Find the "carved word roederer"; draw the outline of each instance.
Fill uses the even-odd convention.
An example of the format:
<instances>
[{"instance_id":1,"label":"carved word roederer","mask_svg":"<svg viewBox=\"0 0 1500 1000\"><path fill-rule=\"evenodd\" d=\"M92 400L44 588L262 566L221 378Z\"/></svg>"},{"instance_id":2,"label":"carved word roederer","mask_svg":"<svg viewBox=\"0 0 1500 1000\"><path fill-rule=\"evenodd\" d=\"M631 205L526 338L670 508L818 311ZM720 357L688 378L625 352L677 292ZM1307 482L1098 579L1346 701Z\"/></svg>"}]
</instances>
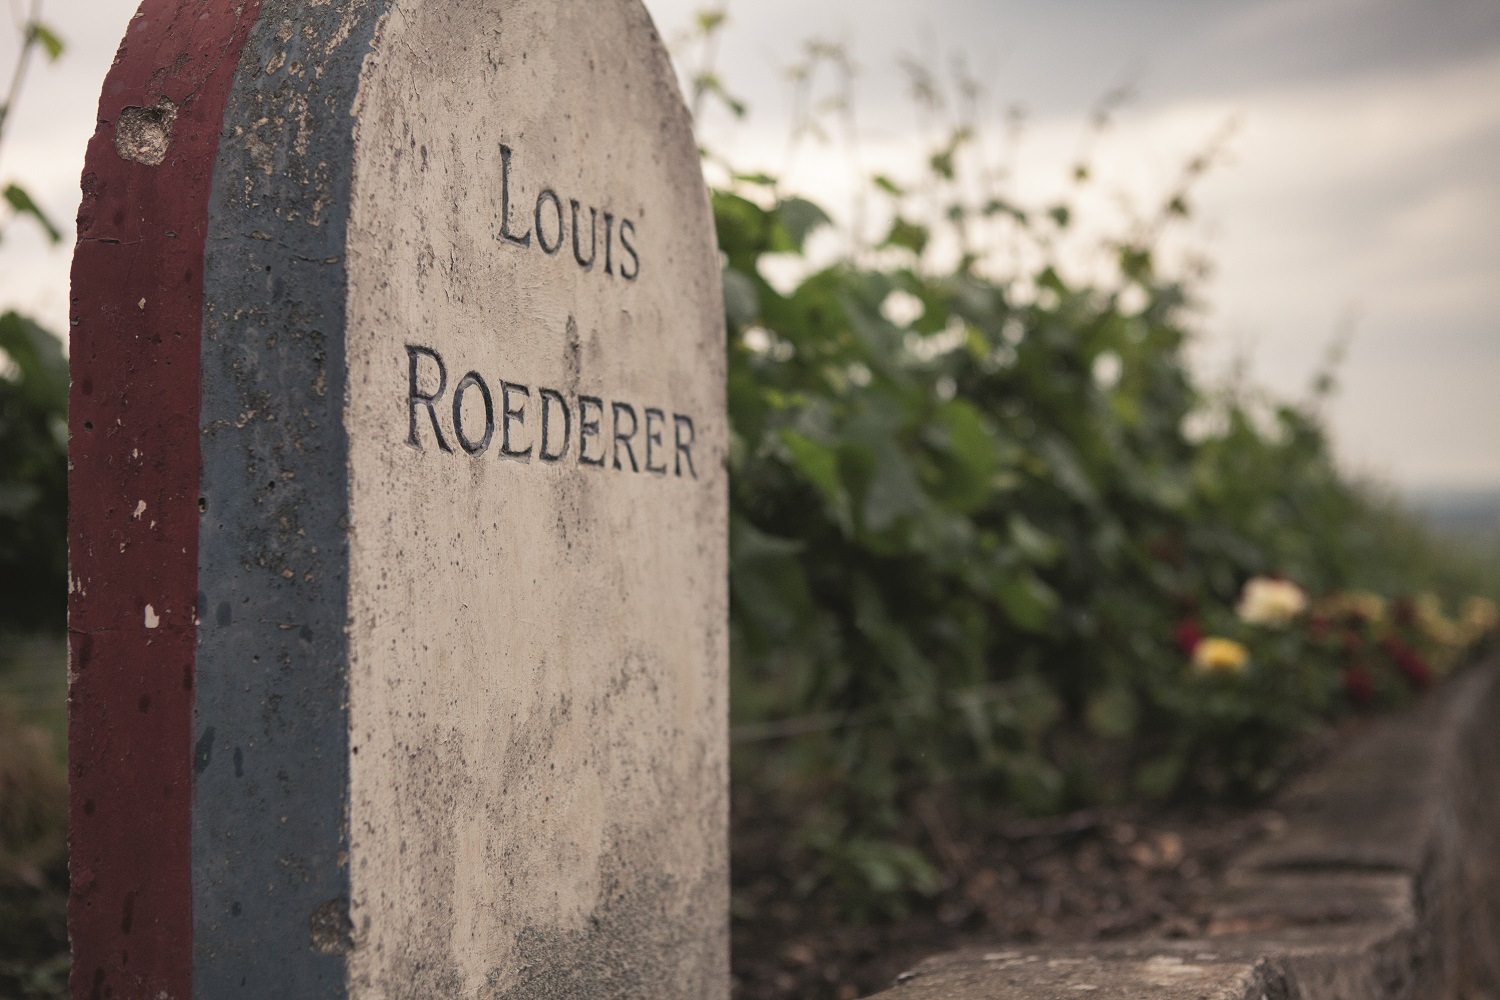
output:
<instances>
[{"instance_id":1,"label":"carved word roederer","mask_svg":"<svg viewBox=\"0 0 1500 1000\"><path fill-rule=\"evenodd\" d=\"M523 208L521 221L513 223L511 197L511 173L512 149L501 144L501 222L500 235L506 242L522 248L531 248L533 241L546 255L555 256L570 241L574 260L585 271L593 271L600 254L600 218L603 222L602 270L605 275L616 275L616 217L613 213L588 207L587 255L585 257L582 215L583 207L577 199L568 199L566 212L563 199L550 187L539 191L528 219ZM623 253L619 260L618 275L626 281L636 281L640 272L640 259L634 244L635 223L627 218L619 218L618 241Z\"/></svg>"},{"instance_id":2,"label":"carved word roederer","mask_svg":"<svg viewBox=\"0 0 1500 1000\"><path fill-rule=\"evenodd\" d=\"M693 455L696 431L690 416L589 395L578 395L573 404L558 390L498 381L498 392L476 371L468 371L453 388L448 405L441 405L449 385L448 369L441 355L431 348L408 344L409 382L408 390L409 446L423 451L423 424L428 423L439 451L453 454L450 438L467 454L478 458L492 446L498 428L501 456L557 464L573 454L576 427L576 458L579 465L650 473L697 479ZM527 428L527 406L540 417ZM483 409L482 427L474 407L476 401ZM437 387L431 392L423 390L423 383Z\"/></svg>"}]
</instances>

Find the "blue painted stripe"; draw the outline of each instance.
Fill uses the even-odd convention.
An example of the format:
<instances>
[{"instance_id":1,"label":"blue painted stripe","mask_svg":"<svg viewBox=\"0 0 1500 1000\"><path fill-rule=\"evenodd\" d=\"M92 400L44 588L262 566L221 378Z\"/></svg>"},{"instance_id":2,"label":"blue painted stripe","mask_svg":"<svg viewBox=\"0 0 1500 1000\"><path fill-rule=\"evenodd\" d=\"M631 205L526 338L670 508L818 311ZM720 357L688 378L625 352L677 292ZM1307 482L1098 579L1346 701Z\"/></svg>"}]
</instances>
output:
<instances>
[{"instance_id":1,"label":"blue painted stripe","mask_svg":"<svg viewBox=\"0 0 1500 1000\"><path fill-rule=\"evenodd\" d=\"M351 109L376 22L390 0L313 5L305 0L266 0L241 57L226 113L209 208L202 344L202 465L196 706L196 784L193 817L194 997L210 1000L236 996L309 1000L347 996L349 751L347 702L348 446L342 421L345 392L345 247L353 149ZM330 39L345 37L331 55L323 53Z\"/></svg>"}]
</instances>

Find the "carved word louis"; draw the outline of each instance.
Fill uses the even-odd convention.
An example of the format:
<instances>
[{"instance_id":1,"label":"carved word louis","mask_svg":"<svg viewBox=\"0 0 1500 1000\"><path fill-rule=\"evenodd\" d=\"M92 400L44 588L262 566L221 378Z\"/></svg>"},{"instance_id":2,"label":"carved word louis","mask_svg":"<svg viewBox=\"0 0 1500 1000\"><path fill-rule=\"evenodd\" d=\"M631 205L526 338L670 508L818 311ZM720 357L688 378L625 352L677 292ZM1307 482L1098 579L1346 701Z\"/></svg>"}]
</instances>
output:
<instances>
[{"instance_id":1,"label":"carved word louis","mask_svg":"<svg viewBox=\"0 0 1500 1000\"><path fill-rule=\"evenodd\" d=\"M570 241L574 262L587 273L599 265L605 275L619 277L632 282L639 278L641 263L635 244L635 222L627 218L617 218L613 213L593 207L587 209L588 236L584 236L583 207L577 199L564 199L549 186L537 193L533 210L518 209L519 221L513 216L511 168L513 153L509 147L501 144L501 216L500 237L509 244L528 250L534 244L549 256L557 256ZM602 216L602 262L600 240Z\"/></svg>"}]
</instances>

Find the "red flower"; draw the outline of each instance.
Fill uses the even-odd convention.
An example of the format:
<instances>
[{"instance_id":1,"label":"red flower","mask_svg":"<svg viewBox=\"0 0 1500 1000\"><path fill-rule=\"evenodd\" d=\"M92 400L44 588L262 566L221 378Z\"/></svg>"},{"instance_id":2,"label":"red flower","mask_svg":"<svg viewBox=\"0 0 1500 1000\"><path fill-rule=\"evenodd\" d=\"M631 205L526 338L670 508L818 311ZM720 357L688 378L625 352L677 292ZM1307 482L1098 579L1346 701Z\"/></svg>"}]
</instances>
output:
<instances>
[{"instance_id":1,"label":"red flower","mask_svg":"<svg viewBox=\"0 0 1500 1000\"><path fill-rule=\"evenodd\" d=\"M1394 636L1389 636L1381 642L1381 646L1394 662L1398 670L1414 690L1421 691L1430 687L1433 681L1433 675L1430 667L1420 653Z\"/></svg>"},{"instance_id":2,"label":"red flower","mask_svg":"<svg viewBox=\"0 0 1500 1000\"><path fill-rule=\"evenodd\" d=\"M1174 641L1184 655L1191 656L1203 638L1202 628L1197 620L1189 618L1179 621L1176 625L1173 632Z\"/></svg>"},{"instance_id":3,"label":"red flower","mask_svg":"<svg viewBox=\"0 0 1500 1000\"><path fill-rule=\"evenodd\" d=\"M1421 655L1413 651L1408 650L1406 654L1397 660L1397 666L1414 690L1423 691L1432 685L1433 676L1429 666Z\"/></svg>"},{"instance_id":4,"label":"red flower","mask_svg":"<svg viewBox=\"0 0 1500 1000\"><path fill-rule=\"evenodd\" d=\"M1350 667L1343 671L1342 677L1345 693L1353 704L1358 707L1366 707L1374 698L1374 686L1373 681L1368 671L1361 667Z\"/></svg>"},{"instance_id":5,"label":"red flower","mask_svg":"<svg viewBox=\"0 0 1500 1000\"><path fill-rule=\"evenodd\" d=\"M1322 615L1315 614L1309 617L1308 622L1308 628L1314 639L1320 641L1326 638L1331 628L1331 624L1328 618Z\"/></svg>"}]
</instances>

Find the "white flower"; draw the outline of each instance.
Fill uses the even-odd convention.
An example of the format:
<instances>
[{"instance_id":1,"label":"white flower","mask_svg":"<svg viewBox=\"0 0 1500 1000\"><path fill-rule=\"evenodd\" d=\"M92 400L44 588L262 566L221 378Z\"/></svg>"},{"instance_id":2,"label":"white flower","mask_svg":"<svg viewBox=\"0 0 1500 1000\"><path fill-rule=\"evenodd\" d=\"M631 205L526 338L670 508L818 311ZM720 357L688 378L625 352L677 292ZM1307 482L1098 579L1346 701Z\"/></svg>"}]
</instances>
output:
<instances>
[{"instance_id":1,"label":"white flower","mask_svg":"<svg viewBox=\"0 0 1500 1000\"><path fill-rule=\"evenodd\" d=\"M1304 611L1307 605L1306 593L1297 585L1289 581L1260 577L1256 577L1247 582L1237 607L1237 612L1242 621L1250 624L1282 628Z\"/></svg>"},{"instance_id":2,"label":"white flower","mask_svg":"<svg viewBox=\"0 0 1500 1000\"><path fill-rule=\"evenodd\" d=\"M915 322L925 314L926 308L922 300L904 290L898 289L891 292L881 305L881 312L893 325L904 328Z\"/></svg>"}]
</instances>

